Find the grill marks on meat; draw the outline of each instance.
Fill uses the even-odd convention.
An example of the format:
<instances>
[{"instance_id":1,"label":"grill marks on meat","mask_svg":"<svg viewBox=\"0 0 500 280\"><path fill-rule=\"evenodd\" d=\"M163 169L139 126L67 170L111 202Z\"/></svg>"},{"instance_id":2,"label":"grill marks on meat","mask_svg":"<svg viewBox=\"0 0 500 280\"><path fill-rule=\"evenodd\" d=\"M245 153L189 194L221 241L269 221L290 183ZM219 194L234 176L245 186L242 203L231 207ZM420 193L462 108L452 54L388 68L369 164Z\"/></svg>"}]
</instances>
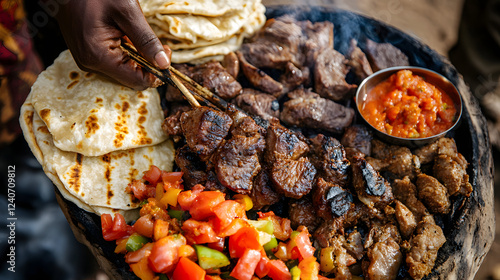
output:
<instances>
[{"instance_id":1,"label":"grill marks on meat","mask_svg":"<svg viewBox=\"0 0 500 280\"><path fill-rule=\"evenodd\" d=\"M237 95L241 93L242 87L240 83L218 62L214 61L211 61L204 64L199 65L191 68L191 72L192 79L207 88L211 91L215 93L220 97L226 100L236 97Z\"/></svg>"},{"instance_id":2,"label":"grill marks on meat","mask_svg":"<svg viewBox=\"0 0 500 280\"><path fill-rule=\"evenodd\" d=\"M255 178L253 183L254 183L250 196L253 202L253 209L260 209L266 206L272 205L278 202L281 198L279 194L275 192L271 185L270 180L267 169L262 169L259 173Z\"/></svg>"},{"instance_id":3,"label":"grill marks on meat","mask_svg":"<svg viewBox=\"0 0 500 280\"><path fill-rule=\"evenodd\" d=\"M182 131L186 139L186 141L190 149L204 159L208 157L216 150L227 135L232 124L232 119L227 114L204 106L200 106L192 109L192 110L182 113L180 119Z\"/></svg>"},{"instance_id":4,"label":"grill marks on meat","mask_svg":"<svg viewBox=\"0 0 500 280\"><path fill-rule=\"evenodd\" d=\"M355 148L367 156L371 156L371 144L373 137L371 133L366 126L362 125L352 125L345 130L341 140L341 144L345 147Z\"/></svg>"},{"instance_id":5,"label":"grill marks on meat","mask_svg":"<svg viewBox=\"0 0 500 280\"><path fill-rule=\"evenodd\" d=\"M326 220L330 220L336 217L341 217L349 211L353 204L353 198L351 193L342 188L338 185L330 182L325 181L323 178L319 177L316 181L315 185L312 192L312 200L315 208L315 212L317 216Z\"/></svg>"},{"instance_id":6,"label":"grill marks on meat","mask_svg":"<svg viewBox=\"0 0 500 280\"><path fill-rule=\"evenodd\" d=\"M267 130L266 138L266 142L265 161L270 163L274 163L277 159L284 158L289 158L295 160L308 153L309 152L309 148L308 144L301 139L294 133L280 124L278 121L272 120Z\"/></svg>"},{"instance_id":7,"label":"grill marks on meat","mask_svg":"<svg viewBox=\"0 0 500 280\"><path fill-rule=\"evenodd\" d=\"M316 171L314 167L305 156L296 160L289 158L278 159L271 168L271 180L276 191L288 197L298 199L309 193L312 190L314 177L316 173Z\"/></svg>"},{"instance_id":8,"label":"grill marks on meat","mask_svg":"<svg viewBox=\"0 0 500 280\"><path fill-rule=\"evenodd\" d=\"M311 160L318 171L318 175L322 177L327 181L331 183L337 184L342 187L347 186L350 167L350 163L347 159L345 150L338 140L332 137L325 136L322 134L318 134L317 136L311 139L311 154L310 156Z\"/></svg>"},{"instance_id":9,"label":"grill marks on meat","mask_svg":"<svg viewBox=\"0 0 500 280\"><path fill-rule=\"evenodd\" d=\"M381 209L392 202L393 197L390 185L363 157L354 157L351 162L352 172L352 182L357 195L360 201L371 208L376 207Z\"/></svg>"},{"instance_id":10,"label":"grill marks on meat","mask_svg":"<svg viewBox=\"0 0 500 280\"><path fill-rule=\"evenodd\" d=\"M347 99L352 97L353 90L358 86L349 84L345 80L346 75L349 71L346 58L343 55L332 48L323 50L318 56L314 68L314 85L315 91L323 97L336 101Z\"/></svg>"},{"instance_id":11,"label":"grill marks on meat","mask_svg":"<svg viewBox=\"0 0 500 280\"><path fill-rule=\"evenodd\" d=\"M304 89L300 88L288 94L289 100L284 103L280 118L286 124L299 127L312 127L321 130L334 133L340 133L352 123L354 116L354 110L332 101L321 97L317 94L308 89Z\"/></svg>"}]
</instances>

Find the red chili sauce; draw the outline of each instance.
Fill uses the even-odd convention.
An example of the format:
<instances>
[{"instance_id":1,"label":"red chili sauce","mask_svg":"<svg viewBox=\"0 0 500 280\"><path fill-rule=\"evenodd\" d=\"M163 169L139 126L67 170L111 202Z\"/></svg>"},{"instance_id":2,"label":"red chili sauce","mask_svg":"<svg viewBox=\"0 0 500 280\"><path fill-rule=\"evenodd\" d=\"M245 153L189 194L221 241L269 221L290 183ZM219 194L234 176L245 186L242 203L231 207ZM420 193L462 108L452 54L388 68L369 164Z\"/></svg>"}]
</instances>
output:
<instances>
[{"instance_id":1,"label":"red chili sauce","mask_svg":"<svg viewBox=\"0 0 500 280\"><path fill-rule=\"evenodd\" d=\"M443 132L452 126L455 120L457 111L451 98L445 93L433 85L425 81L422 77L415 75L409 70L400 70L370 90L364 103L360 109L361 113L368 122L378 130L394 136L405 138L425 138Z\"/></svg>"}]
</instances>

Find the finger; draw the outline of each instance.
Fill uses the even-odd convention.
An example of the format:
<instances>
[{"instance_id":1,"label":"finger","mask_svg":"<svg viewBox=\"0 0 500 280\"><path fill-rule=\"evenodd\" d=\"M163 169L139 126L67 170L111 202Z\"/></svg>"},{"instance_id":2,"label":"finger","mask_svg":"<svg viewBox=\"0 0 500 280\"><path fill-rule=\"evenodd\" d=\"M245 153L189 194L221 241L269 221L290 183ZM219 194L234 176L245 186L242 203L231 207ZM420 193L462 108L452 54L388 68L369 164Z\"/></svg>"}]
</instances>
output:
<instances>
[{"instance_id":1,"label":"finger","mask_svg":"<svg viewBox=\"0 0 500 280\"><path fill-rule=\"evenodd\" d=\"M146 59L161 69L166 69L170 64L170 59L169 52L166 52L164 47L159 39L148 24L137 1L130 1L129 6L124 13L122 10L121 16L118 16L116 22L118 26L127 36L133 44L143 55Z\"/></svg>"}]
</instances>

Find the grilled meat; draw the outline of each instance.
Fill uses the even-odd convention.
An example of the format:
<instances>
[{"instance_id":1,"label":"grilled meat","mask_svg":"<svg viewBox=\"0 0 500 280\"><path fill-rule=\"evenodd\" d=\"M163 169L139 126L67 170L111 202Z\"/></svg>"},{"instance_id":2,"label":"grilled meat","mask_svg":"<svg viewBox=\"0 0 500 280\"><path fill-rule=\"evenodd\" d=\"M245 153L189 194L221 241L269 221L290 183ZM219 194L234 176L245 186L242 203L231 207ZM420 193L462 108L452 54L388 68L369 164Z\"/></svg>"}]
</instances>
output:
<instances>
[{"instance_id":1,"label":"grilled meat","mask_svg":"<svg viewBox=\"0 0 500 280\"><path fill-rule=\"evenodd\" d=\"M302 199L298 200L292 200L289 205L288 214L288 218L290 219L292 228L296 228L301 225L306 226L309 230L314 231L318 225L319 221L315 215L314 206L312 202L307 196Z\"/></svg>"},{"instance_id":2,"label":"grilled meat","mask_svg":"<svg viewBox=\"0 0 500 280\"><path fill-rule=\"evenodd\" d=\"M416 184L418 192L418 197L427 207L432 213L445 214L449 212L451 204L448 196L448 192L446 188L435 178L431 176L424 174L419 174L417 178Z\"/></svg>"},{"instance_id":3,"label":"grilled meat","mask_svg":"<svg viewBox=\"0 0 500 280\"><path fill-rule=\"evenodd\" d=\"M240 83L229 73L226 70L219 62L211 61L201 65L195 66L191 69L192 74L191 75L193 80L194 80L216 94L220 97L226 100L236 97L237 95L241 93L242 87Z\"/></svg>"},{"instance_id":4,"label":"grilled meat","mask_svg":"<svg viewBox=\"0 0 500 280\"><path fill-rule=\"evenodd\" d=\"M250 114L259 116L265 120L269 120L272 118L279 118L279 103L277 99L273 96L250 88L244 88L241 94L235 98L234 103L240 108L244 111Z\"/></svg>"},{"instance_id":5,"label":"grilled meat","mask_svg":"<svg viewBox=\"0 0 500 280\"><path fill-rule=\"evenodd\" d=\"M347 63L353 70L357 77L359 81L361 81L366 78L373 73L373 71L370 65L367 57L365 53L357 46L357 42L355 39L351 39L347 57L348 61Z\"/></svg>"},{"instance_id":6,"label":"grilled meat","mask_svg":"<svg viewBox=\"0 0 500 280\"><path fill-rule=\"evenodd\" d=\"M175 153L175 163L180 169L183 173L183 178L184 184L187 188L191 188L197 184L205 184L208 178L206 164L199 158L197 154L191 151L189 147L186 145L182 147L177 149Z\"/></svg>"},{"instance_id":7,"label":"grilled meat","mask_svg":"<svg viewBox=\"0 0 500 280\"><path fill-rule=\"evenodd\" d=\"M298 199L309 193L312 189L315 175L316 175L316 170L306 157L302 157L296 160L289 158L280 158L275 161L271 169L271 180L275 191L282 194L287 197Z\"/></svg>"},{"instance_id":8,"label":"grilled meat","mask_svg":"<svg viewBox=\"0 0 500 280\"><path fill-rule=\"evenodd\" d=\"M191 150L199 155L203 159L205 159L213 153L222 142L227 135L232 124L232 120L226 113L214 110L208 107L201 106L192 109L192 110L182 113L180 119L182 131Z\"/></svg>"},{"instance_id":9,"label":"grilled meat","mask_svg":"<svg viewBox=\"0 0 500 280\"><path fill-rule=\"evenodd\" d=\"M321 97L309 89L304 89L300 88L288 94L289 100L283 104L283 110L280 115L280 119L285 123L289 125L301 127L313 127L320 130L335 133L340 133L352 123L354 116L354 110L332 101Z\"/></svg>"},{"instance_id":10,"label":"grilled meat","mask_svg":"<svg viewBox=\"0 0 500 280\"><path fill-rule=\"evenodd\" d=\"M238 77L240 67L239 64L239 60L237 56L234 52L230 52L224 56L222 63L223 66L230 75L235 79L239 78Z\"/></svg>"},{"instance_id":11,"label":"grilled meat","mask_svg":"<svg viewBox=\"0 0 500 280\"><path fill-rule=\"evenodd\" d=\"M325 49L319 54L314 67L314 89L321 97L337 101L344 100L352 97L353 90L358 86L349 84L345 81L346 74L350 71L347 65L347 61L343 55L332 48L333 49Z\"/></svg>"},{"instance_id":12,"label":"grilled meat","mask_svg":"<svg viewBox=\"0 0 500 280\"><path fill-rule=\"evenodd\" d=\"M309 151L309 147L306 142L299 138L299 136L283 126L276 121L272 120L267 130L266 141L266 148L264 158L266 162L270 163L274 163L277 159L284 158L289 158L295 160L308 153Z\"/></svg>"},{"instance_id":13,"label":"grilled meat","mask_svg":"<svg viewBox=\"0 0 500 280\"><path fill-rule=\"evenodd\" d=\"M280 200L280 195L274 191L274 190L271 186L270 180L267 169L261 169L261 170L254 179L253 186L250 196L253 202L253 209L260 209L266 206L272 205L276 203Z\"/></svg>"},{"instance_id":14,"label":"grilled meat","mask_svg":"<svg viewBox=\"0 0 500 280\"><path fill-rule=\"evenodd\" d=\"M345 147L355 148L367 156L371 156L371 142L373 138L371 133L366 126L362 125L353 125L346 128L340 142Z\"/></svg>"},{"instance_id":15,"label":"grilled meat","mask_svg":"<svg viewBox=\"0 0 500 280\"><path fill-rule=\"evenodd\" d=\"M251 85L260 90L278 97L282 94L283 90L283 85L279 83L279 82L275 80L262 70L251 64L246 60L242 53L238 51L236 53L240 62L241 68L242 73L248 80Z\"/></svg>"},{"instance_id":16,"label":"grilled meat","mask_svg":"<svg viewBox=\"0 0 500 280\"><path fill-rule=\"evenodd\" d=\"M398 200L396 200L395 203L395 213L396 219L398 223L401 234L404 239L407 239L411 236L417 225L417 223L414 214L402 203Z\"/></svg>"},{"instance_id":17,"label":"grilled meat","mask_svg":"<svg viewBox=\"0 0 500 280\"><path fill-rule=\"evenodd\" d=\"M389 43L377 43L371 40L367 39L366 44L366 53L372 69L375 72L382 69L395 66L409 66L409 59L401 50Z\"/></svg>"},{"instance_id":18,"label":"grilled meat","mask_svg":"<svg viewBox=\"0 0 500 280\"><path fill-rule=\"evenodd\" d=\"M318 175L322 177L327 181L331 183L337 184L342 187L346 186L348 182L348 177L350 169L350 164L346 157L345 150L338 140L332 137L325 136L322 134L318 134L317 136L311 139L311 153L310 157L312 162L318 171Z\"/></svg>"},{"instance_id":19,"label":"grilled meat","mask_svg":"<svg viewBox=\"0 0 500 280\"><path fill-rule=\"evenodd\" d=\"M462 158L457 156L453 157L445 154L441 154L435 158L435 162L433 168L433 174L448 190L449 195L455 195L460 194L464 195L468 197L473 190L471 185L469 182L469 177L464 166L460 164Z\"/></svg>"}]
</instances>

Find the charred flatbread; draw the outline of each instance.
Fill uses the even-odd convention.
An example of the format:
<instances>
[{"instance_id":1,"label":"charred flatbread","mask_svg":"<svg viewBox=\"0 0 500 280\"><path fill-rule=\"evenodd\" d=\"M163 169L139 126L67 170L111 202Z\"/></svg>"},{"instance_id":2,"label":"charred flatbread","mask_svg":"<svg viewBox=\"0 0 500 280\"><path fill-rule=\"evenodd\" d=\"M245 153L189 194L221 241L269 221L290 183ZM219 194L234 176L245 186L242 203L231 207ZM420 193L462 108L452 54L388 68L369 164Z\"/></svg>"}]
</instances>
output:
<instances>
[{"instance_id":1,"label":"charred flatbread","mask_svg":"<svg viewBox=\"0 0 500 280\"><path fill-rule=\"evenodd\" d=\"M98 75L85 72L78 68L70 52L66 50L60 54L53 64L40 74L33 86L31 93L32 105L37 114L43 120L52 136L56 147L62 150L78 153L87 156L100 156L115 151L154 145L165 141L168 136L158 128L161 124L163 117L159 96L156 89L149 89L142 91L136 91L110 81Z\"/></svg>"}]
</instances>

